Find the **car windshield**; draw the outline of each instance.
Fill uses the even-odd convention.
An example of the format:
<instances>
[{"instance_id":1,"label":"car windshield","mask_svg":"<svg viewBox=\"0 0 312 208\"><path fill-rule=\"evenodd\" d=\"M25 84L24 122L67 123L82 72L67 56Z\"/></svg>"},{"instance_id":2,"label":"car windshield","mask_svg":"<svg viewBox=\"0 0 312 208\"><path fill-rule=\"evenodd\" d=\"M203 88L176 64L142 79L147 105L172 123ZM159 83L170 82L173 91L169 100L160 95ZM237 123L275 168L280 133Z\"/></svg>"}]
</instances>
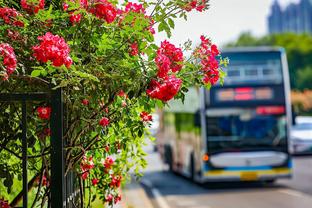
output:
<instances>
[{"instance_id":1,"label":"car windshield","mask_svg":"<svg viewBox=\"0 0 312 208\"><path fill-rule=\"evenodd\" d=\"M293 128L295 130L312 130L312 123L300 123L296 124Z\"/></svg>"}]
</instances>

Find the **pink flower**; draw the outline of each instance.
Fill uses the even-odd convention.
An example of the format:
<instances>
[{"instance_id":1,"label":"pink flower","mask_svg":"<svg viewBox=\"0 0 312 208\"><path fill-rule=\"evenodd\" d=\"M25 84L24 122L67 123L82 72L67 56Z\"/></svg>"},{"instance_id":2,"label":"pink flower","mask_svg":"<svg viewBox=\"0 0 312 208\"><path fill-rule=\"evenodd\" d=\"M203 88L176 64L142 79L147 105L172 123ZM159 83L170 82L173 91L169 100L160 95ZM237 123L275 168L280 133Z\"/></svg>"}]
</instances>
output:
<instances>
[{"instance_id":1,"label":"pink flower","mask_svg":"<svg viewBox=\"0 0 312 208\"><path fill-rule=\"evenodd\" d=\"M14 50L9 44L5 43L1 43L0 46L0 55L2 58L3 65L5 68L7 76L8 75L12 74L16 69L17 65L17 61L16 56L14 52Z\"/></svg>"},{"instance_id":2,"label":"pink flower","mask_svg":"<svg viewBox=\"0 0 312 208\"><path fill-rule=\"evenodd\" d=\"M152 121L152 115L151 115L147 112L144 111L140 113L141 120L144 122L147 122Z\"/></svg>"},{"instance_id":3,"label":"pink flower","mask_svg":"<svg viewBox=\"0 0 312 208\"><path fill-rule=\"evenodd\" d=\"M114 198L112 194L108 194L105 198L105 202L111 203L113 201L113 197Z\"/></svg>"},{"instance_id":4,"label":"pink flower","mask_svg":"<svg viewBox=\"0 0 312 208\"><path fill-rule=\"evenodd\" d=\"M43 36L39 36L38 39L40 41L40 45L37 45L32 48L34 53L34 57L40 62L47 63L45 62L51 61L53 66L59 67L60 66L65 65L69 69L72 63L72 59L69 56L70 49L69 47L63 38L57 35L53 35L52 33L48 32Z\"/></svg>"},{"instance_id":5,"label":"pink flower","mask_svg":"<svg viewBox=\"0 0 312 208\"><path fill-rule=\"evenodd\" d=\"M51 115L51 108L49 107L38 107L37 110L39 118L41 118L43 120L49 120Z\"/></svg>"},{"instance_id":6,"label":"pink flower","mask_svg":"<svg viewBox=\"0 0 312 208\"><path fill-rule=\"evenodd\" d=\"M110 123L109 119L106 117L102 117L104 118L100 119L99 124L100 125L103 127L105 127L109 125Z\"/></svg>"}]
</instances>

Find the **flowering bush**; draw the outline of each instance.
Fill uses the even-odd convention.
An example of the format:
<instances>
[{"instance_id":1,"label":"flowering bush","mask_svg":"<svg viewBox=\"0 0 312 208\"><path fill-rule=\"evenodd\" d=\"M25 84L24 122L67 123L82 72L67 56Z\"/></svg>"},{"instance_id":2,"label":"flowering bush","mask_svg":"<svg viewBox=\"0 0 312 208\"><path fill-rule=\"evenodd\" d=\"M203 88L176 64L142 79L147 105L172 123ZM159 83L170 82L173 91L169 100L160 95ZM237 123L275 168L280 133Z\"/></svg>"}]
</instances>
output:
<instances>
[{"instance_id":1,"label":"flowering bush","mask_svg":"<svg viewBox=\"0 0 312 208\"><path fill-rule=\"evenodd\" d=\"M84 196L86 205L98 196L106 205L112 205L122 199L119 190L122 183L129 178L130 169L140 176L140 169L146 166L142 147L145 138L149 136L148 127L152 118L151 113L155 107L162 107L171 99L182 99L189 86L204 86L208 88L223 78L222 68L227 64L227 60L222 58L217 47L205 36L201 36L201 44L192 51L192 42L187 42L182 46L175 45L164 39L159 46L154 43L155 30L166 33L170 39L175 18L186 17L189 11L202 12L208 8L208 0L139 1L139 3L111 0L54 0L50 1L38 0L20 0L8 1L0 0L0 93L37 92L47 91L57 88L63 88L64 97L65 121L64 138L66 145L66 175L72 170L80 177L90 196ZM49 156L51 150L49 121L51 113L50 103L33 102L28 108L28 125L31 144L29 150L30 156L29 173L37 183L30 183L28 188L37 187L36 199L32 202L34 206L45 206L48 200L50 175ZM0 169L5 170L5 174L0 174L0 179L10 193L15 178L20 180L21 172L17 162L11 165L5 163L14 156L19 157L20 132L16 133L19 126L19 108L0 103L0 146ZM12 206L16 206L18 199L6 194ZM184 53L193 54L185 59Z\"/></svg>"}]
</instances>

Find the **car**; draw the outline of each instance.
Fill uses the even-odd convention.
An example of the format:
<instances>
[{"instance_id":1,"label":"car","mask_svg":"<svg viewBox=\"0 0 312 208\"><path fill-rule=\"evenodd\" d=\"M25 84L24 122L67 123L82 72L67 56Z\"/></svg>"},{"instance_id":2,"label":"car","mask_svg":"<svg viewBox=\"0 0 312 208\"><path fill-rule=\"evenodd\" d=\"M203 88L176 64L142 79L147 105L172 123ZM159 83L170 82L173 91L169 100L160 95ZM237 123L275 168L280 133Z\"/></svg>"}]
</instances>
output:
<instances>
[{"instance_id":1,"label":"car","mask_svg":"<svg viewBox=\"0 0 312 208\"><path fill-rule=\"evenodd\" d=\"M306 154L312 154L312 117L297 116L295 120L295 125L291 128L290 137L290 152L295 155Z\"/></svg>"}]
</instances>

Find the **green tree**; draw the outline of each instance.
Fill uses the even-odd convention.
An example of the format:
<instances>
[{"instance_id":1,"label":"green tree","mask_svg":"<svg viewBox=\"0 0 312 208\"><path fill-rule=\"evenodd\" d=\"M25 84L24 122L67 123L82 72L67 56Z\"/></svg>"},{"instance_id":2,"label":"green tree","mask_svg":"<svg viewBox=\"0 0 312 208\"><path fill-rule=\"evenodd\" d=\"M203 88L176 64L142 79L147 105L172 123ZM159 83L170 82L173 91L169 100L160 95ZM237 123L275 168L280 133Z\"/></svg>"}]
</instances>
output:
<instances>
[{"instance_id":1,"label":"green tree","mask_svg":"<svg viewBox=\"0 0 312 208\"><path fill-rule=\"evenodd\" d=\"M309 34L296 34L290 33L269 35L261 37L254 37L250 32L246 32L241 34L239 38L235 41L227 44L227 47L250 46L279 46L285 48L288 57L289 69L291 85L293 89L312 89L308 82L299 80L304 77L300 76L299 78L300 71L304 69L307 70L311 69L312 65L312 36ZM307 74L307 72L304 73Z\"/></svg>"}]
</instances>

